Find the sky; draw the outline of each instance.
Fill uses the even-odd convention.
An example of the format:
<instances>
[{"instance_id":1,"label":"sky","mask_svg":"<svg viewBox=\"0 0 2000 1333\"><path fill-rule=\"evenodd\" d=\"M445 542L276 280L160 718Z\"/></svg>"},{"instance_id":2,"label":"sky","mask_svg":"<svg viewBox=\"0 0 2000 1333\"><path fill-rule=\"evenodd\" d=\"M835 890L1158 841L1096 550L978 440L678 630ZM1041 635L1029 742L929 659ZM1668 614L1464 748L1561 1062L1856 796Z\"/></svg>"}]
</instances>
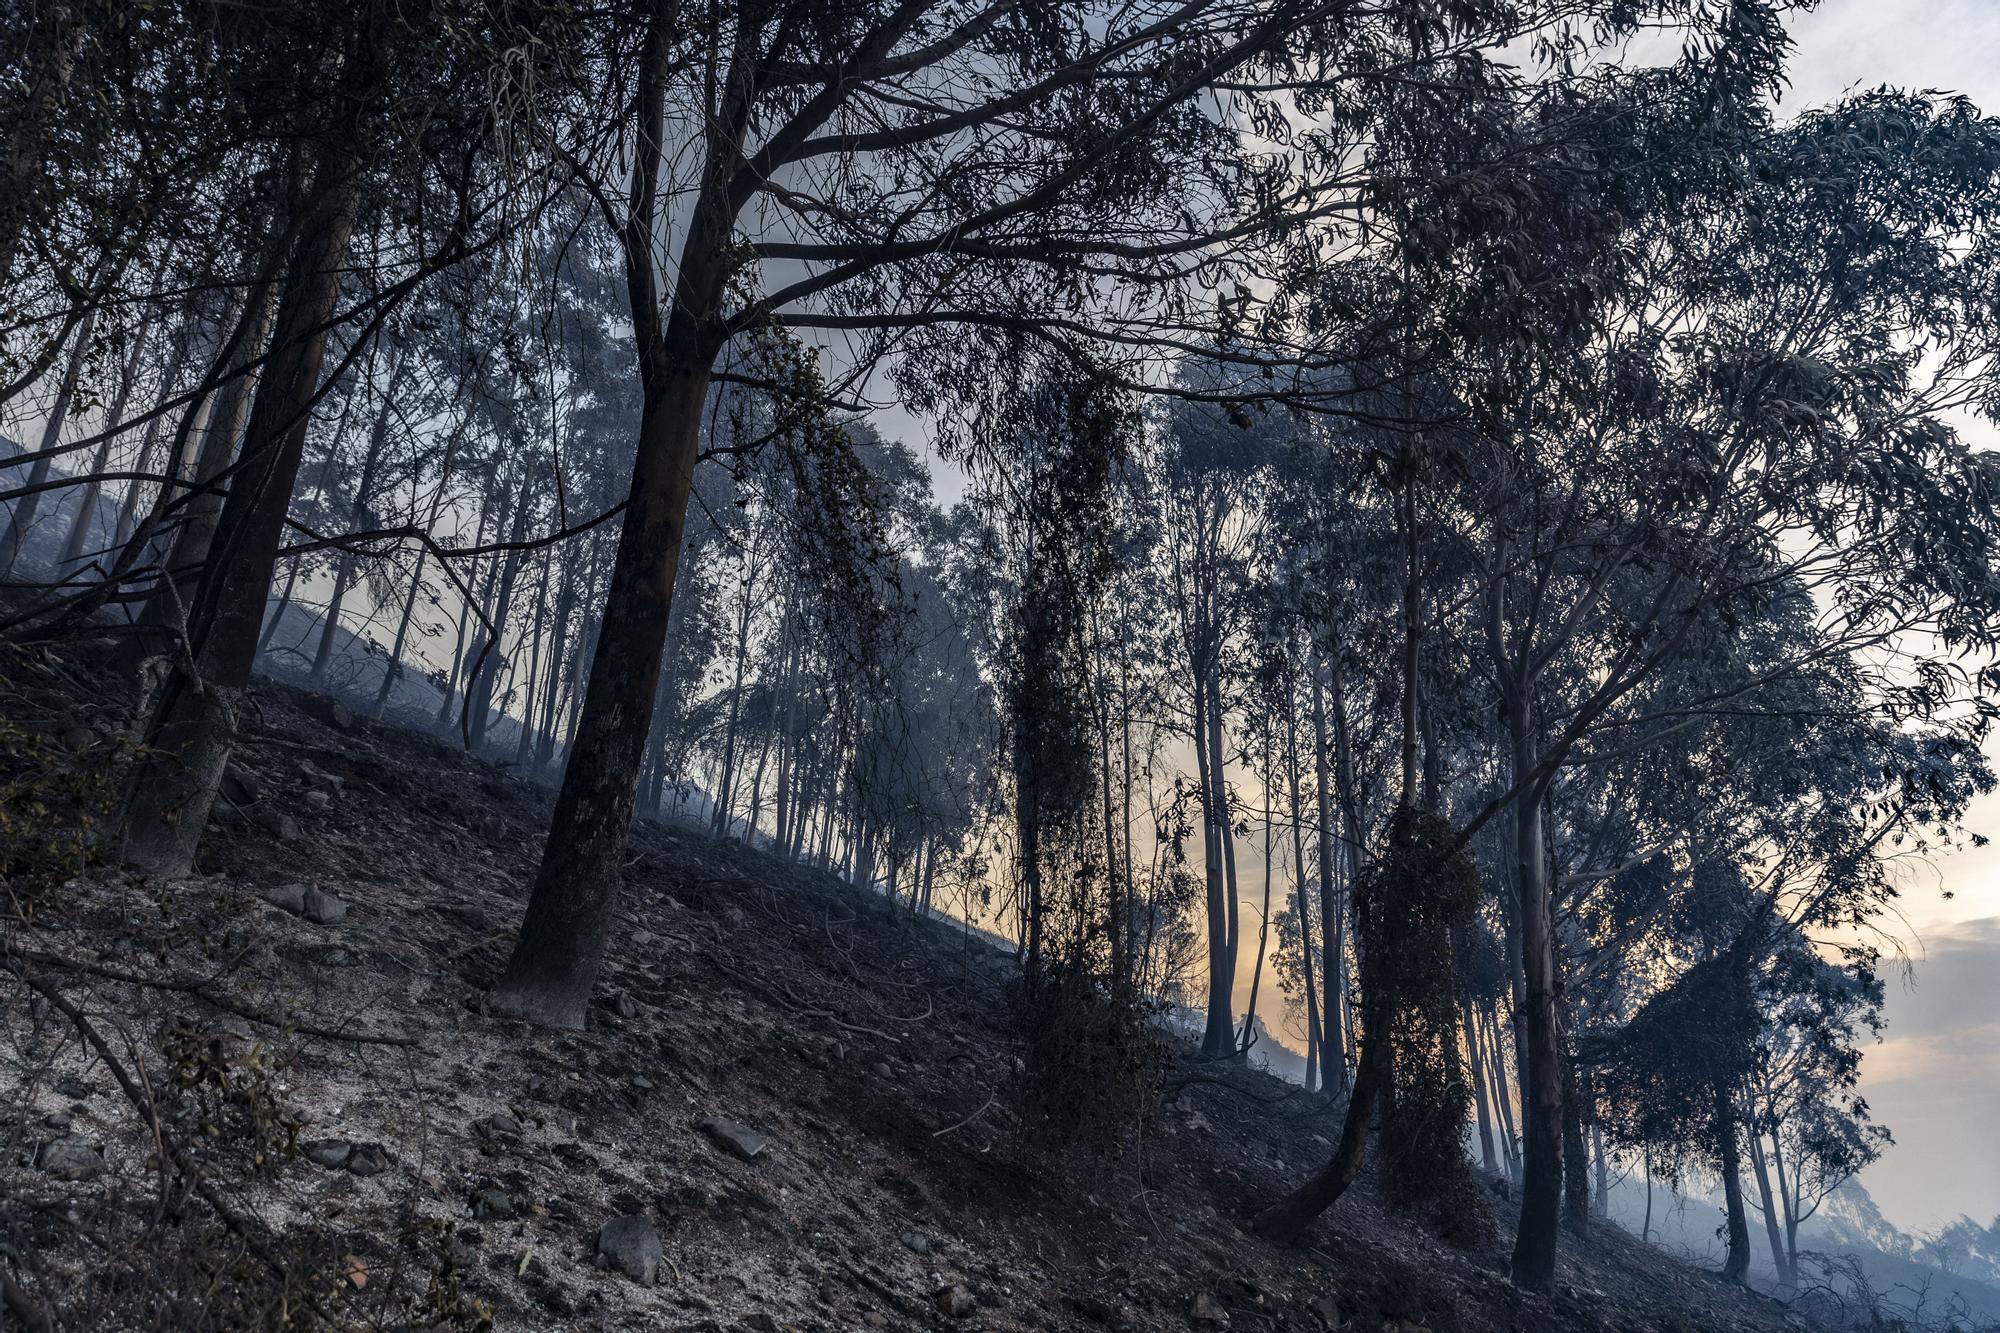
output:
<instances>
[{"instance_id":1,"label":"sky","mask_svg":"<svg viewBox=\"0 0 2000 1333\"><path fill-rule=\"evenodd\" d=\"M1909 975L1890 978L1886 1038L1864 1056L1862 1092L1898 1141L1862 1178L1886 1217L1910 1232L1932 1230L1966 1213L1985 1225L2000 1214L2000 793L1976 802L1969 827L1994 839L1994 844L1940 857L1934 875L1917 878L1904 894L1902 931L1913 957ZM1963 93L1988 113L2000 113L2000 0L1830 0L1790 23L1796 45L1785 107L1796 109L1835 100L1847 91L1886 84ZM1969 426L1966 433L1988 447L2000 447L2000 432Z\"/></svg>"}]
</instances>

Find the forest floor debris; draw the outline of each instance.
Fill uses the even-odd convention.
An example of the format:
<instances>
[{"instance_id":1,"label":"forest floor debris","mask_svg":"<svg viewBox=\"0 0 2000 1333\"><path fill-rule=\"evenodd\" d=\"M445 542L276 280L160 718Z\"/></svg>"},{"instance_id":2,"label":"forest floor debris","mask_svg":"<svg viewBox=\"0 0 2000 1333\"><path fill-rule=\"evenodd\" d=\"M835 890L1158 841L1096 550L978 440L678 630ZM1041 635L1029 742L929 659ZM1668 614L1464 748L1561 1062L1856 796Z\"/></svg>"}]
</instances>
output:
<instances>
[{"instance_id":1,"label":"forest floor debris","mask_svg":"<svg viewBox=\"0 0 2000 1333\"><path fill-rule=\"evenodd\" d=\"M248 1327L274 1309L307 1326L537 1329L812 1330L1242 1329L1541 1333L1545 1330L1753 1333L1808 1327L1799 1317L1604 1227L1566 1240L1561 1284L1551 1298L1526 1297L1507 1283L1504 1201L1478 1248L1448 1247L1357 1189L1298 1251L1273 1250L1240 1230L1241 1222L1324 1157L1338 1124L1318 1100L1251 1070L1181 1063L1154 1133L1123 1161L1105 1165L1036 1149L1009 1108L1019 1052L1008 968L987 944L944 923L922 922L833 878L688 829L646 824L635 831L617 926L589 1030L553 1033L487 1016L484 1005L530 883L549 794L503 768L264 682L196 878L166 885L91 867L6 931L0 1233L23 1295L75 1327ZM99 1040L41 1003L45 990L78 1010ZM179 1252L144 1246L171 1228Z\"/></svg>"}]
</instances>

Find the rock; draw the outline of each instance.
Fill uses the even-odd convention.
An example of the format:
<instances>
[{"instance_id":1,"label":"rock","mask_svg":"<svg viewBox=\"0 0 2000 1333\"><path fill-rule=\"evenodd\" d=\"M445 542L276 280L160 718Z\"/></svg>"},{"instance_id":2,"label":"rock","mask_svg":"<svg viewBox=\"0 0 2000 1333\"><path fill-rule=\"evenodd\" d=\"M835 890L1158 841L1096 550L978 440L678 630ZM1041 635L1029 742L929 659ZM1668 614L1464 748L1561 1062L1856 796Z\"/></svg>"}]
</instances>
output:
<instances>
[{"instance_id":1,"label":"rock","mask_svg":"<svg viewBox=\"0 0 2000 1333\"><path fill-rule=\"evenodd\" d=\"M744 1161L753 1161L767 1149L768 1141L764 1136L730 1120L717 1117L707 1117L698 1122L697 1127L728 1152Z\"/></svg>"},{"instance_id":2,"label":"rock","mask_svg":"<svg viewBox=\"0 0 2000 1333\"><path fill-rule=\"evenodd\" d=\"M380 1174L389 1168L390 1160L386 1150L379 1145L365 1144L355 1146L346 1164L347 1170L353 1175L364 1178Z\"/></svg>"},{"instance_id":3,"label":"rock","mask_svg":"<svg viewBox=\"0 0 2000 1333\"><path fill-rule=\"evenodd\" d=\"M307 1159L326 1169L337 1170L347 1166L354 1151L354 1145L343 1139L327 1139L309 1142L303 1145L301 1151Z\"/></svg>"},{"instance_id":4,"label":"rock","mask_svg":"<svg viewBox=\"0 0 2000 1333\"><path fill-rule=\"evenodd\" d=\"M65 1133L72 1127L73 1117L68 1112L54 1112L45 1117L43 1122L46 1127Z\"/></svg>"},{"instance_id":5,"label":"rock","mask_svg":"<svg viewBox=\"0 0 2000 1333\"><path fill-rule=\"evenodd\" d=\"M651 1080L642 1075L635 1075L631 1080L631 1086L635 1089L641 1091L651 1091L655 1086Z\"/></svg>"},{"instance_id":6,"label":"rock","mask_svg":"<svg viewBox=\"0 0 2000 1333\"><path fill-rule=\"evenodd\" d=\"M1234 1305L1245 1305L1261 1309L1268 1303L1264 1293L1253 1281L1239 1275L1232 1275L1223 1279L1219 1286L1219 1292L1225 1300Z\"/></svg>"},{"instance_id":7,"label":"rock","mask_svg":"<svg viewBox=\"0 0 2000 1333\"><path fill-rule=\"evenodd\" d=\"M630 1020L638 1017L639 1011L638 1003L628 992L618 991L611 996L607 1006L620 1018Z\"/></svg>"},{"instance_id":8,"label":"rock","mask_svg":"<svg viewBox=\"0 0 2000 1333\"><path fill-rule=\"evenodd\" d=\"M344 790L344 780L339 776L318 768L309 758L300 762L299 768L302 776L309 785L323 790L332 795L340 795Z\"/></svg>"},{"instance_id":9,"label":"rock","mask_svg":"<svg viewBox=\"0 0 2000 1333\"><path fill-rule=\"evenodd\" d=\"M931 1247L928 1238L920 1233L913 1231L903 1231L899 1237L899 1242L907 1249L918 1256L928 1254Z\"/></svg>"},{"instance_id":10,"label":"rock","mask_svg":"<svg viewBox=\"0 0 2000 1333\"><path fill-rule=\"evenodd\" d=\"M332 798L326 791L308 791L302 799L309 813L316 815L324 814L330 806Z\"/></svg>"},{"instance_id":11,"label":"rock","mask_svg":"<svg viewBox=\"0 0 2000 1333\"><path fill-rule=\"evenodd\" d=\"M37 1155L36 1164L42 1171L56 1180L74 1182L90 1180L101 1174L104 1168L104 1160L101 1151L95 1146L73 1138L64 1138L45 1144Z\"/></svg>"},{"instance_id":12,"label":"rock","mask_svg":"<svg viewBox=\"0 0 2000 1333\"><path fill-rule=\"evenodd\" d=\"M66 1075L57 1079L53 1085L55 1091L64 1097L76 1100L86 1100L95 1095L96 1089L88 1083L74 1076Z\"/></svg>"},{"instance_id":13,"label":"rock","mask_svg":"<svg viewBox=\"0 0 2000 1333\"><path fill-rule=\"evenodd\" d=\"M461 904L451 909L453 916L475 934L484 934L488 929L488 918L481 908L471 904Z\"/></svg>"},{"instance_id":14,"label":"rock","mask_svg":"<svg viewBox=\"0 0 2000 1333\"><path fill-rule=\"evenodd\" d=\"M743 1315L738 1322L738 1327L749 1333L781 1333L780 1325L770 1313L765 1311L756 1311Z\"/></svg>"},{"instance_id":15,"label":"rock","mask_svg":"<svg viewBox=\"0 0 2000 1333\"><path fill-rule=\"evenodd\" d=\"M263 788L260 780L253 771L231 762L226 768L220 790L222 795L232 804L242 807L254 806L261 798Z\"/></svg>"},{"instance_id":16,"label":"rock","mask_svg":"<svg viewBox=\"0 0 2000 1333\"><path fill-rule=\"evenodd\" d=\"M1336 1299L1330 1296L1321 1296L1314 1299L1309 1306L1310 1311L1330 1330L1338 1330L1344 1327L1339 1305Z\"/></svg>"},{"instance_id":17,"label":"rock","mask_svg":"<svg viewBox=\"0 0 2000 1333\"><path fill-rule=\"evenodd\" d=\"M518 1120L510 1113L502 1111L484 1117L475 1123L474 1129L483 1136L490 1138L519 1138L523 1132L523 1128Z\"/></svg>"},{"instance_id":18,"label":"rock","mask_svg":"<svg viewBox=\"0 0 2000 1333\"><path fill-rule=\"evenodd\" d=\"M664 1253L655 1229L646 1218L636 1215L617 1217L603 1226L596 1238L596 1254L603 1263L624 1273L643 1285L652 1285Z\"/></svg>"},{"instance_id":19,"label":"rock","mask_svg":"<svg viewBox=\"0 0 2000 1333\"><path fill-rule=\"evenodd\" d=\"M1212 1327L1227 1327L1229 1323L1228 1313L1213 1294L1206 1292L1201 1292L1196 1295L1190 1304L1189 1311L1189 1319L1196 1324Z\"/></svg>"},{"instance_id":20,"label":"rock","mask_svg":"<svg viewBox=\"0 0 2000 1333\"><path fill-rule=\"evenodd\" d=\"M285 911L295 915L303 914L308 887L300 883L289 883L266 891L264 895L265 901Z\"/></svg>"},{"instance_id":21,"label":"rock","mask_svg":"<svg viewBox=\"0 0 2000 1333\"><path fill-rule=\"evenodd\" d=\"M304 892L301 911L306 920L321 925L329 926L341 923L347 915L347 906L336 895L314 888L309 888Z\"/></svg>"},{"instance_id":22,"label":"rock","mask_svg":"<svg viewBox=\"0 0 2000 1333\"><path fill-rule=\"evenodd\" d=\"M273 808L265 807L258 811L255 822L281 842L297 841L302 835L302 829L297 820L291 816Z\"/></svg>"},{"instance_id":23,"label":"rock","mask_svg":"<svg viewBox=\"0 0 2000 1333\"><path fill-rule=\"evenodd\" d=\"M327 701L323 711L323 717L327 724L340 731L350 731L356 726L356 718L351 709L343 702L337 699L332 699Z\"/></svg>"},{"instance_id":24,"label":"rock","mask_svg":"<svg viewBox=\"0 0 2000 1333\"><path fill-rule=\"evenodd\" d=\"M936 1290L932 1295L932 1303L942 1314L955 1319L968 1317L979 1304L971 1290L961 1283L951 1283Z\"/></svg>"},{"instance_id":25,"label":"rock","mask_svg":"<svg viewBox=\"0 0 2000 1333\"><path fill-rule=\"evenodd\" d=\"M472 1213L475 1218L497 1220L511 1219L515 1214L515 1205L506 1193L496 1187L479 1190L472 1200Z\"/></svg>"},{"instance_id":26,"label":"rock","mask_svg":"<svg viewBox=\"0 0 2000 1333\"><path fill-rule=\"evenodd\" d=\"M1075 1310L1093 1323L1112 1325L1118 1321L1118 1312L1112 1305L1100 1298L1086 1294L1071 1297L1071 1305Z\"/></svg>"}]
</instances>

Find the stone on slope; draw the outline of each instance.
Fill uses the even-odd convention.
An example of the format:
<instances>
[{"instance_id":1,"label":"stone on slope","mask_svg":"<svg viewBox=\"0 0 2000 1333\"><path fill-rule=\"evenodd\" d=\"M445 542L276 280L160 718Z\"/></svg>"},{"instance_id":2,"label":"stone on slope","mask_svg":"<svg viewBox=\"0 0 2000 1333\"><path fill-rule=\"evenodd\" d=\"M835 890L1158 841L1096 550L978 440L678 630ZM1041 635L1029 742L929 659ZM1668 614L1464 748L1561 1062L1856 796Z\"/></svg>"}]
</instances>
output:
<instances>
[{"instance_id":1,"label":"stone on slope","mask_svg":"<svg viewBox=\"0 0 2000 1333\"><path fill-rule=\"evenodd\" d=\"M345 919L347 908L343 901L334 894L310 887L303 895L301 912L305 919L319 925L337 925Z\"/></svg>"},{"instance_id":2,"label":"stone on slope","mask_svg":"<svg viewBox=\"0 0 2000 1333\"><path fill-rule=\"evenodd\" d=\"M646 1218L636 1215L616 1217L601 1228L596 1241L596 1256L602 1264L622 1272L644 1285L650 1285L655 1281L663 1250L655 1229Z\"/></svg>"},{"instance_id":3,"label":"stone on slope","mask_svg":"<svg viewBox=\"0 0 2000 1333\"><path fill-rule=\"evenodd\" d=\"M289 883L267 890L263 896L266 902L294 915L303 914L307 886L300 883Z\"/></svg>"},{"instance_id":4,"label":"stone on slope","mask_svg":"<svg viewBox=\"0 0 2000 1333\"><path fill-rule=\"evenodd\" d=\"M376 1144L364 1144L355 1146L346 1164L347 1170L355 1176L368 1177L380 1174L389 1168L390 1160L385 1149Z\"/></svg>"},{"instance_id":5,"label":"stone on slope","mask_svg":"<svg viewBox=\"0 0 2000 1333\"><path fill-rule=\"evenodd\" d=\"M326 1169L337 1170L347 1166L354 1151L354 1145L344 1139L327 1139L309 1142L303 1145L301 1151L308 1160Z\"/></svg>"},{"instance_id":6,"label":"stone on slope","mask_svg":"<svg viewBox=\"0 0 2000 1333\"><path fill-rule=\"evenodd\" d=\"M978 1302L971 1290L961 1283L951 1283L936 1290L932 1296L933 1304L941 1313L955 1320L969 1316L977 1306Z\"/></svg>"},{"instance_id":7,"label":"stone on slope","mask_svg":"<svg viewBox=\"0 0 2000 1333\"><path fill-rule=\"evenodd\" d=\"M698 1122L697 1127L725 1150L744 1161L753 1161L767 1149L768 1141L764 1136L737 1123L720 1117L707 1117Z\"/></svg>"},{"instance_id":8,"label":"stone on slope","mask_svg":"<svg viewBox=\"0 0 2000 1333\"><path fill-rule=\"evenodd\" d=\"M63 1138L44 1144L37 1156L37 1165L42 1171L56 1180L74 1182L90 1180L100 1174L105 1166L100 1148L74 1138Z\"/></svg>"}]
</instances>

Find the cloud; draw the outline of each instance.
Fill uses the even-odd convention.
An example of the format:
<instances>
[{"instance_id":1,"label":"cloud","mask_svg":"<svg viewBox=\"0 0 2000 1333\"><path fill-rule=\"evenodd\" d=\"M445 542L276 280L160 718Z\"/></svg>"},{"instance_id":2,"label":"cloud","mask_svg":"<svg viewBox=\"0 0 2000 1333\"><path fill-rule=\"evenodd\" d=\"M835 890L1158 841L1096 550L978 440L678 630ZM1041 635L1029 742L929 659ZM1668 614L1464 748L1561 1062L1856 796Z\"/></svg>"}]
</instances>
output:
<instances>
[{"instance_id":1,"label":"cloud","mask_svg":"<svg viewBox=\"0 0 2000 1333\"><path fill-rule=\"evenodd\" d=\"M1908 1231L1931 1231L1964 1214L1983 1219L2000 1211L2000 1135L1994 1128L2000 1113L2000 916L1927 930L1910 985L1891 985L1886 999L1887 1037L1863 1056L1861 1088L1879 1121L1894 1131L1898 1142L1864 1174L1864 1182L1890 1219Z\"/></svg>"}]
</instances>

